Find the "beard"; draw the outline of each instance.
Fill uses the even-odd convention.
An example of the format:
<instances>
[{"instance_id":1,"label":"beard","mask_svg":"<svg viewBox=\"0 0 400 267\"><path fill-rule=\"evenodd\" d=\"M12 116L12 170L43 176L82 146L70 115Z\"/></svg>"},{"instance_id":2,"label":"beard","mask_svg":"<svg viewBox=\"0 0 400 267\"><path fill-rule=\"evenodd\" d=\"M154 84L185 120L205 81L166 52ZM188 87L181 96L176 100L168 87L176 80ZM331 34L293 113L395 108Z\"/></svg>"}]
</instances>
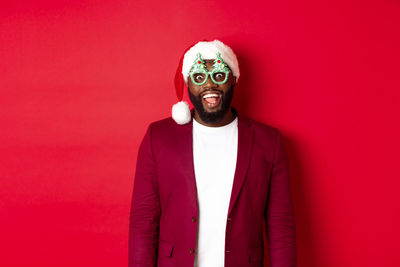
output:
<instances>
[{"instance_id":1,"label":"beard","mask_svg":"<svg viewBox=\"0 0 400 267\"><path fill-rule=\"evenodd\" d=\"M191 93L189 89L188 91L189 93L189 97L194 107L202 121L206 123L216 123L220 122L228 111L230 107L233 95L234 87L234 85L232 85L229 90L225 93L223 91L219 90L213 90L221 93L221 100L220 109L216 111L210 112L206 111L203 106L202 99L200 95L196 96Z\"/></svg>"}]
</instances>

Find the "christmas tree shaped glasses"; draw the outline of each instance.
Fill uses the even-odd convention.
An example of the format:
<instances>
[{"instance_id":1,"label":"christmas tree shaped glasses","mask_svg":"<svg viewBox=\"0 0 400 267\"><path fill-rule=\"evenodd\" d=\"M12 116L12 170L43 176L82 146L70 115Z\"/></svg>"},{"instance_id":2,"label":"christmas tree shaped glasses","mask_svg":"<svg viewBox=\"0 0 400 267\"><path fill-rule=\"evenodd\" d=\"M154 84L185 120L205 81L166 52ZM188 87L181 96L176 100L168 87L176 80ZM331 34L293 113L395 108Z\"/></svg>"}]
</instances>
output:
<instances>
[{"instance_id":1,"label":"christmas tree shaped glasses","mask_svg":"<svg viewBox=\"0 0 400 267\"><path fill-rule=\"evenodd\" d=\"M215 84L222 84L226 83L230 72L230 70L227 65L223 60L219 52L218 52L214 61L213 68L211 71L207 71L207 69L204 61L202 58L200 53L197 54L197 57L189 73L192 81L196 85L201 85L205 84L209 75L211 79Z\"/></svg>"}]
</instances>

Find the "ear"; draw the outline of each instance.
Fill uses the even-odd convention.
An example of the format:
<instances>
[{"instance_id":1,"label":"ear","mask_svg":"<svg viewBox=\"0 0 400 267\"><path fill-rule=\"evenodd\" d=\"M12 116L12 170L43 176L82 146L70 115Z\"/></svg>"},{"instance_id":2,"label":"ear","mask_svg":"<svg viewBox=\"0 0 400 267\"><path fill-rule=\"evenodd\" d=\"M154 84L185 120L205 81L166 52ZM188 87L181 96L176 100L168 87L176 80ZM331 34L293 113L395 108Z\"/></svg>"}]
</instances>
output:
<instances>
[{"instance_id":1,"label":"ear","mask_svg":"<svg viewBox=\"0 0 400 267\"><path fill-rule=\"evenodd\" d=\"M234 80L233 86L234 85L236 85L237 81L237 77L235 76L233 76Z\"/></svg>"}]
</instances>

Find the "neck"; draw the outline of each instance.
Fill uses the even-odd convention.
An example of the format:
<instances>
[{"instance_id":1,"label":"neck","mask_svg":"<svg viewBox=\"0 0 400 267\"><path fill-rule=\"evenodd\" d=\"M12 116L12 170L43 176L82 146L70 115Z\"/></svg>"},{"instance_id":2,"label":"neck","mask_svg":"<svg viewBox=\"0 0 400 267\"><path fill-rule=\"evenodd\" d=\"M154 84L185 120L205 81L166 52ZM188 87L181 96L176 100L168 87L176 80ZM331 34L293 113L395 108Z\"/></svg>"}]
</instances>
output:
<instances>
[{"instance_id":1,"label":"neck","mask_svg":"<svg viewBox=\"0 0 400 267\"><path fill-rule=\"evenodd\" d=\"M236 118L236 114L232 111L232 107L231 109L230 107L224 116L221 121L214 123L205 122L201 119L196 110L195 109L194 117L196 120L199 123L209 127L218 127L226 125L230 123Z\"/></svg>"}]
</instances>

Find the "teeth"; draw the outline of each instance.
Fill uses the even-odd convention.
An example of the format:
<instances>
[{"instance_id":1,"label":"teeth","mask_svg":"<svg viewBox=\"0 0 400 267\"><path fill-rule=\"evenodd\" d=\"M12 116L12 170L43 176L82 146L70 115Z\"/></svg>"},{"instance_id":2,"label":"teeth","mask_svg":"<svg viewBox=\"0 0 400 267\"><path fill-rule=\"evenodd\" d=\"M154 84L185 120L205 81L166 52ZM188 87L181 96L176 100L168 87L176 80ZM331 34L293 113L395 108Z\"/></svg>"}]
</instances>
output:
<instances>
[{"instance_id":1,"label":"teeth","mask_svg":"<svg viewBox=\"0 0 400 267\"><path fill-rule=\"evenodd\" d=\"M212 94L205 94L207 95L203 96L204 100L205 98L214 97L219 97L219 95L218 94L214 94L210 93Z\"/></svg>"}]
</instances>

